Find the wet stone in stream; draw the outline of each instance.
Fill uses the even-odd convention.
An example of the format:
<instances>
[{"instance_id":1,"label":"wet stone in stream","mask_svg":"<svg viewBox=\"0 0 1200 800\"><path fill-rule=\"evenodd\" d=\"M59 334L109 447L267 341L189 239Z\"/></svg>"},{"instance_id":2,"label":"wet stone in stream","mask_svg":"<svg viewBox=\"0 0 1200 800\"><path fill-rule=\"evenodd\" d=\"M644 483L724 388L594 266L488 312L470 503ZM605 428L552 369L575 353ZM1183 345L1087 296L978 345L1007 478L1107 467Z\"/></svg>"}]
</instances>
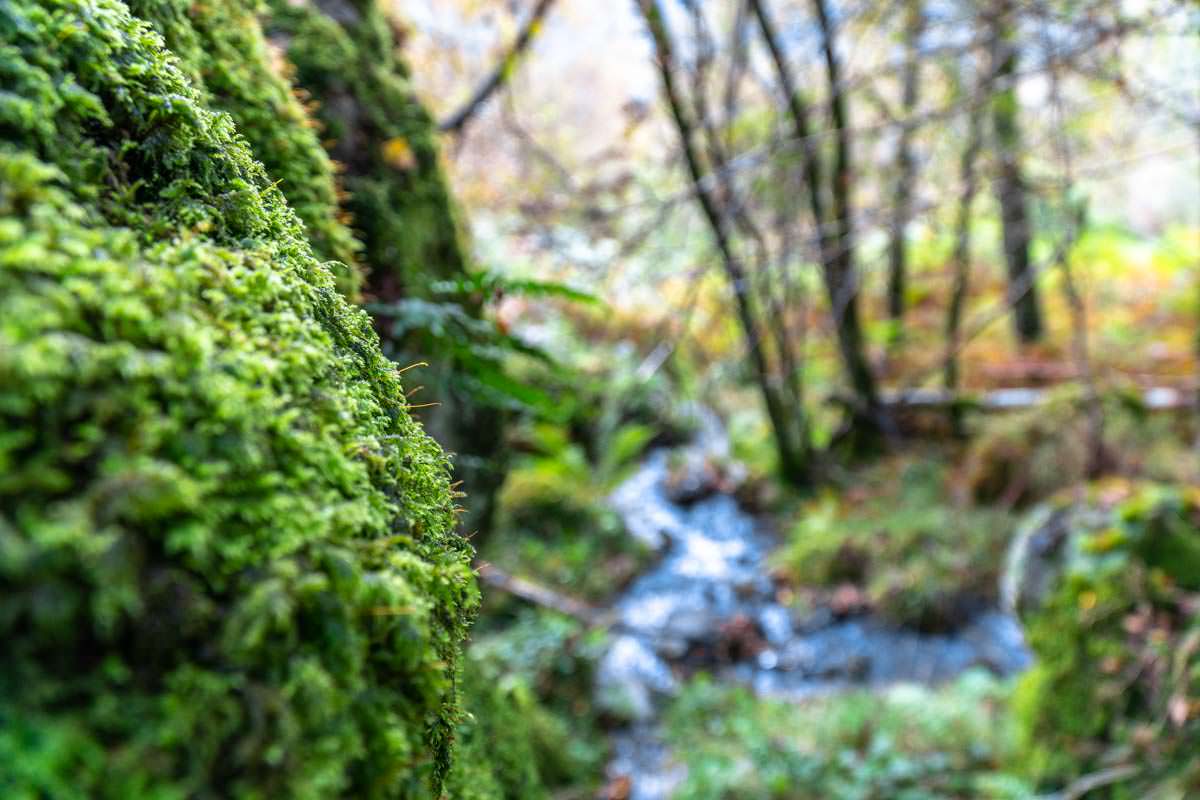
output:
<instances>
[{"instance_id":1,"label":"wet stone in stream","mask_svg":"<svg viewBox=\"0 0 1200 800\"><path fill-rule=\"evenodd\" d=\"M701 416L701 432L693 444L675 451L656 450L610 499L629 531L662 554L660 560L628 586L614 606L617 617L609 647L597 668L596 703L610 716L626 723L613 734L613 758L608 771L611 778L629 779L629 800L665 800L684 777L663 742L656 718L685 675L704 668L717 679L744 684L762 695L797 698L858 686L880 686L902 682L940 683L978 665L1006 675L1025 669L1030 659L1016 621L997 611L985 612L954 634L930 635L891 628L867 616L844 619L820 612L802 619L776 601L766 562L775 542L754 517L742 510L728 493L702 491L713 464L729 459L724 434L714 417Z\"/></svg>"}]
</instances>

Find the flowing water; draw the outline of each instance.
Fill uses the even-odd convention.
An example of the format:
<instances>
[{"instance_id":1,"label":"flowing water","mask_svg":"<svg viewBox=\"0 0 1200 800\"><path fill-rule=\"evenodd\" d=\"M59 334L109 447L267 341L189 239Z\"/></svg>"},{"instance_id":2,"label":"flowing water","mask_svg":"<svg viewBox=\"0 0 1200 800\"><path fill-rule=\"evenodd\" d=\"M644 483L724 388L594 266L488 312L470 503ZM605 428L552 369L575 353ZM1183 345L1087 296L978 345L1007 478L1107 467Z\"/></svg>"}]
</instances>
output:
<instances>
[{"instance_id":1,"label":"flowing water","mask_svg":"<svg viewBox=\"0 0 1200 800\"><path fill-rule=\"evenodd\" d=\"M690 444L673 450L657 450L612 494L611 503L631 533L661 554L659 560L625 589L612 608L618 618L609 648L598 666L596 690L599 704L628 723L614 733L610 777L631 780L630 800L665 800L685 776L662 740L659 715L677 689L681 676L702 667L721 680L743 684L764 696L800 698L857 686L883 686L901 682L940 683L972 667L983 666L1004 675L1025 669L1030 658L1015 620L995 610L981 613L954 634L932 635L892 628L868 616L838 618L827 610L800 614L778 602L766 561L776 542L761 520L744 511L730 494L705 490L710 463L728 463L727 437L713 414L698 411L699 431Z\"/></svg>"}]
</instances>

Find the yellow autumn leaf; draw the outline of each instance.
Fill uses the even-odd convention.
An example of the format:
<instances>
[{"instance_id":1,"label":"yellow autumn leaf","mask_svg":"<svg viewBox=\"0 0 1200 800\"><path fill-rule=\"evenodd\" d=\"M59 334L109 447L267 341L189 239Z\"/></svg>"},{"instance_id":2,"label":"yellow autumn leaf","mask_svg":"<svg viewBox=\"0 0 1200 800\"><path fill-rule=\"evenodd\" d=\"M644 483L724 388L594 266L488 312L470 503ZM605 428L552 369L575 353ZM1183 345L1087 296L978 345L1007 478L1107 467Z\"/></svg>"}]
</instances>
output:
<instances>
[{"instance_id":1,"label":"yellow autumn leaf","mask_svg":"<svg viewBox=\"0 0 1200 800\"><path fill-rule=\"evenodd\" d=\"M382 146L382 153L384 161L390 166L397 170L406 171L413 169L416 165L416 156L406 137L395 137L385 141Z\"/></svg>"},{"instance_id":2,"label":"yellow autumn leaf","mask_svg":"<svg viewBox=\"0 0 1200 800\"><path fill-rule=\"evenodd\" d=\"M1097 605L1098 601L1097 593L1089 590L1081 593L1078 598L1078 603L1081 610L1086 611L1090 611Z\"/></svg>"}]
</instances>

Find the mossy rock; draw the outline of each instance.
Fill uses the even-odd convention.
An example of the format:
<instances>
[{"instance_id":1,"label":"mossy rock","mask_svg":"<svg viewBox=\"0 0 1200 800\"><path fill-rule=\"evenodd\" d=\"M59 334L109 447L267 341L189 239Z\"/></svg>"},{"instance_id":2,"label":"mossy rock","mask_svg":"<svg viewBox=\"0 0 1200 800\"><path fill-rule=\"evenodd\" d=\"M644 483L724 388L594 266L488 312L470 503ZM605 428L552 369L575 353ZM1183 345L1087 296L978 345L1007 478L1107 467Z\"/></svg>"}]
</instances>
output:
<instances>
[{"instance_id":1,"label":"mossy rock","mask_svg":"<svg viewBox=\"0 0 1200 800\"><path fill-rule=\"evenodd\" d=\"M347 304L300 221L212 91L193 82L206 69L187 48L173 53L153 27L118 0L16 0L0 5L0 384L0 779L5 798L438 797L452 760L452 741L460 716L456 685L460 646L478 603L468 544L456 535L446 456L409 415L395 366L382 353L367 314ZM171 38L206 36L181 15ZM211 0L204 7L241 15L241 5ZM267 51L249 46L240 53L255 62ZM243 74L265 74L256 62Z\"/></svg>"},{"instance_id":2,"label":"mossy rock","mask_svg":"<svg viewBox=\"0 0 1200 800\"><path fill-rule=\"evenodd\" d=\"M1034 511L1016 543L1006 579L1006 598L1019 611L1037 662L1019 685L1013 705L1021 726L1026 768L1046 785L1061 785L1084 774L1132 765L1133 775L1088 797L1134 798L1190 796L1200 789L1200 655L1200 496L1193 490L1112 483L1094 485L1085 499L1061 499Z\"/></svg>"}]
</instances>

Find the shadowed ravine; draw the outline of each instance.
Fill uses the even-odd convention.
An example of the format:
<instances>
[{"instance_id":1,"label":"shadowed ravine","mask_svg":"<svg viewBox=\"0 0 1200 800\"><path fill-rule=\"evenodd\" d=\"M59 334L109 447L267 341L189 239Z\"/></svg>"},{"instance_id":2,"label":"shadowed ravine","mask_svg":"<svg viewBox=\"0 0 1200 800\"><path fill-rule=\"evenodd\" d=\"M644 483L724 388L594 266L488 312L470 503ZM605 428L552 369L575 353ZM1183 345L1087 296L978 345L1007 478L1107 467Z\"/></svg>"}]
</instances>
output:
<instances>
[{"instance_id":1,"label":"shadowed ravine","mask_svg":"<svg viewBox=\"0 0 1200 800\"><path fill-rule=\"evenodd\" d=\"M1024 669L1030 658L1015 620L994 609L976 615L953 634L933 635L893 628L867 615L839 618L826 608L801 614L781 604L766 564L775 540L764 524L742 508L730 494L703 489L706 464L729 462L728 441L716 415L699 411L699 433L683 448L655 450L609 499L630 532L661 554L658 561L628 585L614 603L615 633L598 669L596 689L600 705L628 723L613 734L614 755L607 771L611 779L629 778L632 800L662 800L684 777L661 738L660 711L687 675L703 668L719 680L747 685L761 695L798 699L851 687L882 686L905 682L939 684L972 667L985 667L1004 676Z\"/></svg>"}]
</instances>

